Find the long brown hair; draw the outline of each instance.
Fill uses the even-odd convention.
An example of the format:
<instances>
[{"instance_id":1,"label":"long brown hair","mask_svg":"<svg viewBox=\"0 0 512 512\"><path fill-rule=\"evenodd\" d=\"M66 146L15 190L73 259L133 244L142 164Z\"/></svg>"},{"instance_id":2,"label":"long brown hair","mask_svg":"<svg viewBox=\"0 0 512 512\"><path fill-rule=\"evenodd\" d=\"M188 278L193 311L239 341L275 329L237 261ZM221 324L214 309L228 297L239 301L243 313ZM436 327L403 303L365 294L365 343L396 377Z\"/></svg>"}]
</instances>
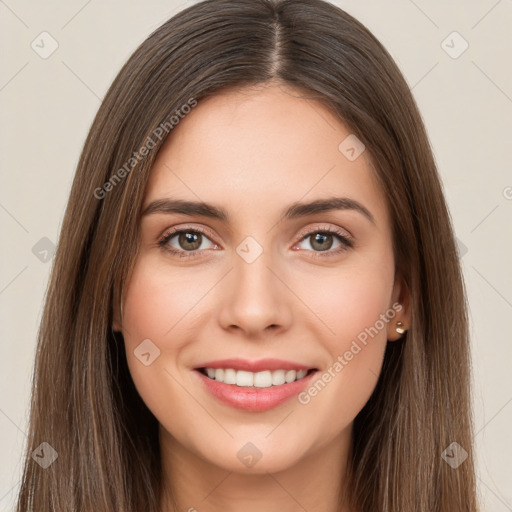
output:
<instances>
[{"instance_id":1,"label":"long brown hair","mask_svg":"<svg viewBox=\"0 0 512 512\"><path fill-rule=\"evenodd\" d=\"M350 501L353 512L444 512L477 511L472 441L469 340L466 297L451 221L424 125L410 90L389 53L362 24L342 10L321 0L209 0L187 7L156 30L132 55L109 88L90 130L75 175L55 257L39 333L33 381L29 431L23 477L17 505L17 512L38 511L157 511L162 490L157 421L139 397L128 371L122 336L112 331L114 305L119 305L138 249L140 208L152 163L172 125L184 115L185 107L225 88L273 82L291 85L307 97L325 103L365 145L371 156L392 215L395 264L410 290L411 326L402 341L387 344L383 368L373 395L356 418L350 466ZM34 461L32 452L45 441L59 456L46 470ZM468 458L454 469L440 455L454 441L468 453Z\"/></svg>"}]
</instances>

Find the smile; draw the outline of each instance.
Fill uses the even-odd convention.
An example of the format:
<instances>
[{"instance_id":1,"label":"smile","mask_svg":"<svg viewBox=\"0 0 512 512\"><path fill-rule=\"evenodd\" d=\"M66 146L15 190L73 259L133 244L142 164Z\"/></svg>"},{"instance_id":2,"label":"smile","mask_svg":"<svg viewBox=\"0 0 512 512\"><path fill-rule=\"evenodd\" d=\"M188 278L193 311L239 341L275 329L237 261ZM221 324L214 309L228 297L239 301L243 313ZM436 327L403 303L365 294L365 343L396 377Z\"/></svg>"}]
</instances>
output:
<instances>
[{"instance_id":1,"label":"smile","mask_svg":"<svg viewBox=\"0 0 512 512\"><path fill-rule=\"evenodd\" d=\"M195 367L192 373L198 377L199 383L210 397L222 404L241 410L251 412L262 412L274 408L295 397L307 387L318 372L318 368L313 368L296 362L273 359L266 359L255 361L250 361L236 358L205 362Z\"/></svg>"}]
</instances>

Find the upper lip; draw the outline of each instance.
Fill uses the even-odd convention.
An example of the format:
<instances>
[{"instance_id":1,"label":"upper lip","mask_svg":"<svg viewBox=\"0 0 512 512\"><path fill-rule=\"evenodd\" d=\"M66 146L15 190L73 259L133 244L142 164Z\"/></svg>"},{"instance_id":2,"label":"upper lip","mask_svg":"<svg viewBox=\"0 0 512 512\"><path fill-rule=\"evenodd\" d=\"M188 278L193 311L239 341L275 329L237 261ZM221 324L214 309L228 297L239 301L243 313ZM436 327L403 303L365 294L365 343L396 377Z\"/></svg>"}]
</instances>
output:
<instances>
[{"instance_id":1,"label":"upper lip","mask_svg":"<svg viewBox=\"0 0 512 512\"><path fill-rule=\"evenodd\" d=\"M221 359L220 360L208 361L196 366L195 369L206 368L219 368L226 369L243 370L253 372L258 372L266 370L277 370L281 369L286 370L307 370L314 369L314 367L295 362L269 358L254 360L247 360L240 358Z\"/></svg>"}]
</instances>

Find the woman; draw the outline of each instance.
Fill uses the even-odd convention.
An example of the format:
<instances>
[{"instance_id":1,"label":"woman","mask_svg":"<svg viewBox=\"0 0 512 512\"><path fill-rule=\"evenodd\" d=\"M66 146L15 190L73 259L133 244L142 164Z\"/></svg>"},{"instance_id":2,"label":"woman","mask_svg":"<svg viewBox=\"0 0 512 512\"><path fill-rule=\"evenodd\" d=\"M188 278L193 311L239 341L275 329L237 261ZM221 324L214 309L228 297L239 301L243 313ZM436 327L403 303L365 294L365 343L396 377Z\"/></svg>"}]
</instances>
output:
<instances>
[{"instance_id":1,"label":"woman","mask_svg":"<svg viewBox=\"0 0 512 512\"><path fill-rule=\"evenodd\" d=\"M90 131L76 173L56 255L39 336L25 470L17 510L169 511L173 510L360 511L477 511L473 462L466 299L451 222L424 126L407 84L389 54L366 28L339 8L319 0L208 0L185 9L153 33L128 60L106 95Z\"/></svg>"}]
</instances>

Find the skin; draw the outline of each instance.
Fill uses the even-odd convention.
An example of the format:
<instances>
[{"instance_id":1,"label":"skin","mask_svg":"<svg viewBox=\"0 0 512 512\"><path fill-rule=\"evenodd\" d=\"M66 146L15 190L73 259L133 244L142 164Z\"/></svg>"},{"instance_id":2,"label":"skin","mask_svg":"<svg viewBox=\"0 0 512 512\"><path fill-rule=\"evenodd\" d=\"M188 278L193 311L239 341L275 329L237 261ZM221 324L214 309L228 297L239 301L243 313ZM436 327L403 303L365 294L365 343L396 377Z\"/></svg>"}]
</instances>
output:
<instances>
[{"instance_id":1,"label":"skin","mask_svg":"<svg viewBox=\"0 0 512 512\"><path fill-rule=\"evenodd\" d=\"M383 191L378 187L368 150L351 162L337 147L352 132L320 103L305 99L288 86L274 84L237 90L228 90L202 101L175 127L159 153L150 176L142 209L156 199L168 198L208 202L227 209L230 221L173 213L155 213L141 217L141 247L124 297L122 322L116 311L114 328L123 332L129 369L140 395L159 422L165 489L173 492L181 510L268 512L314 511L340 512L336 501L346 475L345 467L350 451L353 421L373 392L381 368L386 343L402 336L394 331L398 320L409 326L408 291L394 271L390 217ZM230 357L257 359L269 357L295 361L325 371L350 348L352 341L398 301L405 306L308 404L300 404L296 397L266 412L251 412L235 409L217 400L203 388L193 369L199 362ZM336 210L279 222L282 210L293 202L328 198L334 195L348 197L362 203L375 217L375 225L356 210ZM181 258L166 251L158 242L173 227L202 228L208 233L192 258ZM314 233L333 227L353 237L355 246L335 253L342 244L334 236L329 251L320 251L314 243ZM248 235L254 238L264 251L253 263L247 263L235 250ZM146 367L133 352L148 337L160 349L160 355ZM236 453L250 441L263 455L250 469L241 463ZM167 244L186 253L177 236ZM161 511L172 510L165 495Z\"/></svg>"}]
</instances>

